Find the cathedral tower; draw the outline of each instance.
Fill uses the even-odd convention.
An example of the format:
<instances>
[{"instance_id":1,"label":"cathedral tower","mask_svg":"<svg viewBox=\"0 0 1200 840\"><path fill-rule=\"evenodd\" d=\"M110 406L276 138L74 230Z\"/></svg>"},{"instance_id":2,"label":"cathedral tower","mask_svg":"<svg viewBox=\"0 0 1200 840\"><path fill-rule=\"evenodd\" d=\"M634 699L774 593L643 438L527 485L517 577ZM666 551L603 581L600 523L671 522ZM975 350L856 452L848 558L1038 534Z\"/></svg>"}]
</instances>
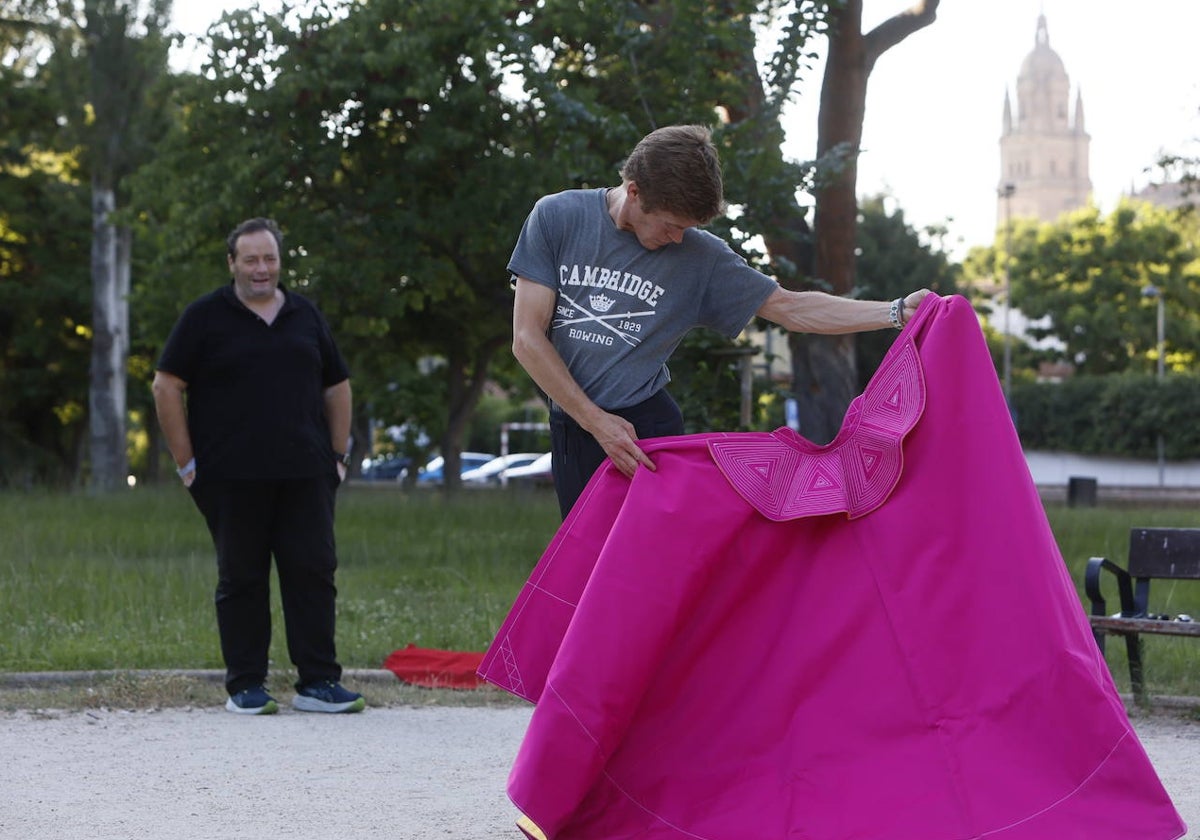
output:
<instances>
[{"instance_id":1,"label":"cathedral tower","mask_svg":"<svg viewBox=\"0 0 1200 840\"><path fill-rule=\"evenodd\" d=\"M1043 221L1053 221L1065 212L1085 206L1091 193L1089 170L1089 135L1085 132L1082 96L1077 91L1072 109L1070 93L1070 81L1061 58L1050 46L1045 14L1038 17L1035 47L1023 61L1017 83L1016 115L1006 90L1000 143L1001 175L997 190L997 227L1004 225L1006 217L1033 217Z\"/></svg>"}]
</instances>

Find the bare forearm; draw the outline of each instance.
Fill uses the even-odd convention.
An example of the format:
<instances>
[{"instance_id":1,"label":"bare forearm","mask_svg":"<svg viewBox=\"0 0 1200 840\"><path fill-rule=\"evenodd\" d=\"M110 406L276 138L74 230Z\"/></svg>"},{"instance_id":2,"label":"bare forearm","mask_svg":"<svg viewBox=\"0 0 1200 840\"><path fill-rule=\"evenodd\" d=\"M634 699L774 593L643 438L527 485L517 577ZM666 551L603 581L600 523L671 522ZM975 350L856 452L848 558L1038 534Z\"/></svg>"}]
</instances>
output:
<instances>
[{"instance_id":1,"label":"bare forearm","mask_svg":"<svg viewBox=\"0 0 1200 840\"><path fill-rule=\"evenodd\" d=\"M352 403L352 393L350 383L348 379L324 390L324 398L326 421L329 428L331 444L335 452L345 452L349 443L351 423Z\"/></svg>"},{"instance_id":2,"label":"bare forearm","mask_svg":"<svg viewBox=\"0 0 1200 840\"><path fill-rule=\"evenodd\" d=\"M188 428L183 388L176 384L156 375L152 388L157 416L164 440L177 466L182 468L195 456Z\"/></svg>"},{"instance_id":3,"label":"bare forearm","mask_svg":"<svg viewBox=\"0 0 1200 840\"><path fill-rule=\"evenodd\" d=\"M823 334L843 334L883 329L893 326L890 316L891 301L856 300L816 291L791 292L781 289L773 294L760 309L758 314L790 331ZM921 289L903 298L903 321L912 315L927 292Z\"/></svg>"},{"instance_id":4,"label":"bare forearm","mask_svg":"<svg viewBox=\"0 0 1200 840\"><path fill-rule=\"evenodd\" d=\"M636 431L632 424L620 416L606 412L590 399L575 379L547 335L556 300L555 290L518 278L514 309L513 352L518 361L548 397L592 435L619 470L627 476L632 476L640 465L654 471L654 463L638 444Z\"/></svg>"},{"instance_id":5,"label":"bare forearm","mask_svg":"<svg viewBox=\"0 0 1200 840\"><path fill-rule=\"evenodd\" d=\"M518 361L541 390L557 405L587 430L595 421L596 415L603 412L585 393L572 376L556 350L544 334L536 333L525 335L518 333L514 338L513 352Z\"/></svg>"}]
</instances>

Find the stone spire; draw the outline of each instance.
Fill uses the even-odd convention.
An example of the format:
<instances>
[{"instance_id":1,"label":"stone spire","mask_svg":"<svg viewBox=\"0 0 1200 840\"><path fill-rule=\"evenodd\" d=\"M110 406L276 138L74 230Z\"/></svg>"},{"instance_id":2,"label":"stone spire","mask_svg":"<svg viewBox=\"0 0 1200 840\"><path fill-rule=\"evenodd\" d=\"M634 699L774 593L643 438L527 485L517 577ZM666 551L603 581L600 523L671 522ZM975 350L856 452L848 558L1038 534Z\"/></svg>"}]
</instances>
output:
<instances>
[{"instance_id":1,"label":"stone spire","mask_svg":"<svg viewBox=\"0 0 1200 840\"><path fill-rule=\"evenodd\" d=\"M1086 205L1090 197L1089 156L1090 137L1084 129L1082 95L1077 89L1073 109L1071 101L1071 83L1062 60L1051 47L1046 15L1039 14L1034 46L1022 63L1017 80L1015 110L1006 89L1001 142L1001 173L997 188L997 226L1002 225L1008 209L1012 217L1033 217L1043 221L1053 221L1063 213ZM1010 184L1015 188L1004 199L1005 187Z\"/></svg>"}]
</instances>

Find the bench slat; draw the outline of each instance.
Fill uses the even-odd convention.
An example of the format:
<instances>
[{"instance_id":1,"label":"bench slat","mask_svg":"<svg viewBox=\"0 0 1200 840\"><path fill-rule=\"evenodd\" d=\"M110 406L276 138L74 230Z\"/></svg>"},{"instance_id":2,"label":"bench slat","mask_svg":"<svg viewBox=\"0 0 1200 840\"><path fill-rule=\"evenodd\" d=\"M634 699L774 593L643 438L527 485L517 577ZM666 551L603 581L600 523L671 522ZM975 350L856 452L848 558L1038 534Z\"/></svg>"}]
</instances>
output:
<instances>
[{"instance_id":1,"label":"bench slat","mask_svg":"<svg viewBox=\"0 0 1200 840\"><path fill-rule=\"evenodd\" d=\"M1135 528L1130 531L1129 572L1133 577L1184 579L1200 579L1200 528Z\"/></svg>"},{"instance_id":2,"label":"bench slat","mask_svg":"<svg viewBox=\"0 0 1200 840\"><path fill-rule=\"evenodd\" d=\"M1188 622L1096 616L1088 616L1093 629L1120 634L1141 633L1200 637L1200 622Z\"/></svg>"}]
</instances>

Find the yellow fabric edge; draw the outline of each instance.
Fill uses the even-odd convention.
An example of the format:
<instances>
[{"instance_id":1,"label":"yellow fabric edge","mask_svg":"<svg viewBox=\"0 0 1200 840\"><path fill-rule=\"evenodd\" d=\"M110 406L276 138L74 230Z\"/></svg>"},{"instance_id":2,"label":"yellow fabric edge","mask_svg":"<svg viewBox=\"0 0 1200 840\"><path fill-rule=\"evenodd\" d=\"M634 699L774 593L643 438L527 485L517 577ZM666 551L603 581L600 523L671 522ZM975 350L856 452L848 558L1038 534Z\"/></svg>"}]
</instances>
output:
<instances>
[{"instance_id":1,"label":"yellow fabric edge","mask_svg":"<svg viewBox=\"0 0 1200 840\"><path fill-rule=\"evenodd\" d=\"M518 827L534 840L548 840L547 835L531 820L526 815L521 815L517 822Z\"/></svg>"}]
</instances>

